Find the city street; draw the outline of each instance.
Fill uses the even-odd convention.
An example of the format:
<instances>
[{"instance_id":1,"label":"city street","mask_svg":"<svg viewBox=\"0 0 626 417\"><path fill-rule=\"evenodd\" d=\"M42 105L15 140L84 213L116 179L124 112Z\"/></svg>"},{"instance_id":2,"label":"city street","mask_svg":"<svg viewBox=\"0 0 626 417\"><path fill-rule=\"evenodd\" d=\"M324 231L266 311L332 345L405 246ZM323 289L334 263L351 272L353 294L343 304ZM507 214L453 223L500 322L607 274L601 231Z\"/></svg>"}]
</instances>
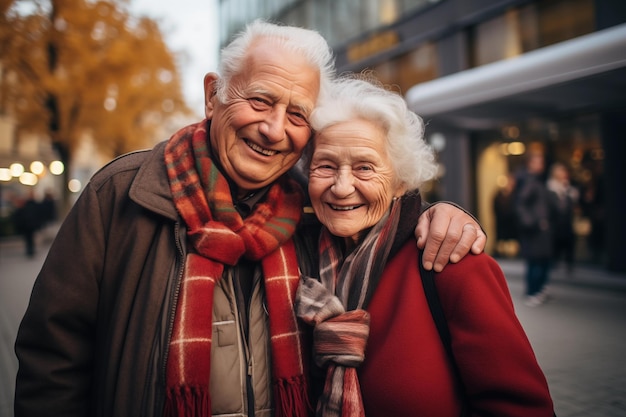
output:
<instances>
[{"instance_id":1,"label":"city street","mask_svg":"<svg viewBox=\"0 0 626 417\"><path fill-rule=\"evenodd\" d=\"M505 272L519 317L528 334L539 361L546 374L555 403L557 417L626 417L626 364L624 360L626 349L626 277L588 268L575 268L573 277L567 277L561 269L553 273L551 289L553 296L546 304L533 308L523 306L523 263L512 260L504 260L499 262ZM20 241L14 240L0 242L0 417L12 417L13 392L17 363L13 350L13 345L19 322L26 307L33 281L45 257L46 246L41 247L33 259L25 258Z\"/></svg>"}]
</instances>

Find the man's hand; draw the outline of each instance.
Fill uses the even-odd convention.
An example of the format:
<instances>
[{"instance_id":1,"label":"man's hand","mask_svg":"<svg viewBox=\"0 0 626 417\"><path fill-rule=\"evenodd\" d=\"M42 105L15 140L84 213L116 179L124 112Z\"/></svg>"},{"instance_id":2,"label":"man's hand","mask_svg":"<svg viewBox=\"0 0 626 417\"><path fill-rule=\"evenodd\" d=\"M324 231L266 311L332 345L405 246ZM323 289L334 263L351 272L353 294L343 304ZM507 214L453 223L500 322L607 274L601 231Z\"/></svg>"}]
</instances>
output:
<instances>
[{"instance_id":1,"label":"man's hand","mask_svg":"<svg viewBox=\"0 0 626 417\"><path fill-rule=\"evenodd\" d=\"M415 231L418 248L423 249L423 267L428 270L433 269L437 272L441 271L448 262L456 263L464 257L470 251L475 254L480 254L485 248L487 236L473 217L452 204L438 203L428 208L419 218Z\"/></svg>"}]
</instances>

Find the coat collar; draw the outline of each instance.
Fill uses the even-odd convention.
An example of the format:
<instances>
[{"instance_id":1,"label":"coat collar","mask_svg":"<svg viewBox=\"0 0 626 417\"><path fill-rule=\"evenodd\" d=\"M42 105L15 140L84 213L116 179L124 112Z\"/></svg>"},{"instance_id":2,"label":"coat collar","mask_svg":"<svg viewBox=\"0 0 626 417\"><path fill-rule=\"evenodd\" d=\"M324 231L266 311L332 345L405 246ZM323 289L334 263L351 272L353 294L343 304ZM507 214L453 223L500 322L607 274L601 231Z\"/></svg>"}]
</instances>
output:
<instances>
[{"instance_id":1,"label":"coat collar","mask_svg":"<svg viewBox=\"0 0 626 417\"><path fill-rule=\"evenodd\" d=\"M146 160L140 167L130 188L129 193L130 198L138 204L149 210L176 221L179 217L173 202L173 198L170 189L164 158L164 152L166 141L156 145Z\"/></svg>"}]
</instances>

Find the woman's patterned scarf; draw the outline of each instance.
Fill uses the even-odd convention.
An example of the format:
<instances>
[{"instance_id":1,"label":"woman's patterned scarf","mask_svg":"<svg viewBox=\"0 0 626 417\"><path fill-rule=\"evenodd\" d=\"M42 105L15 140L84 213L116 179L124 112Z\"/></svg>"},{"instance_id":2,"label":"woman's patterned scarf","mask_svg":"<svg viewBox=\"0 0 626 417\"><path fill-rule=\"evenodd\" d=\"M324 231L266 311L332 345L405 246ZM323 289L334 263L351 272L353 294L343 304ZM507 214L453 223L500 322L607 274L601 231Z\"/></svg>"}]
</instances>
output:
<instances>
[{"instance_id":1,"label":"woman's patterned scarf","mask_svg":"<svg viewBox=\"0 0 626 417\"><path fill-rule=\"evenodd\" d=\"M276 416L306 416L308 409L307 383L305 371L302 334L292 306L300 276L294 244L291 238L301 215L302 193L298 185L285 179L270 188L265 202L256 205L252 214L243 220L234 207L228 182L210 158L207 120L182 129L171 138L165 150L165 161L174 202L188 229L188 239L192 246L187 256L176 309L175 319L167 363L165 416L211 416L211 404L209 391L213 296L214 286L222 276L224 265L235 265L241 257L261 262L268 308L272 356L272 378Z\"/></svg>"},{"instance_id":2,"label":"woman's patterned scarf","mask_svg":"<svg viewBox=\"0 0 626 417\"><path fill-rule=\"evenodd\" d=\"M386 216L373 227L354 251L344 258L342 247L342 239L331 235L327 228L323 229L320 238L320 281L306 276L301 283L296 298L296 310L299 317L309 324L314 325L314 354L316 365L327 368L324 390L317 407L317 416L332 417L365 416L356 369L364 360L364 353L369 333L369 314L365 309L380 279L396 235L401 207L401 200L394 200L391 209Z\"/></svg>"}]
</instances>

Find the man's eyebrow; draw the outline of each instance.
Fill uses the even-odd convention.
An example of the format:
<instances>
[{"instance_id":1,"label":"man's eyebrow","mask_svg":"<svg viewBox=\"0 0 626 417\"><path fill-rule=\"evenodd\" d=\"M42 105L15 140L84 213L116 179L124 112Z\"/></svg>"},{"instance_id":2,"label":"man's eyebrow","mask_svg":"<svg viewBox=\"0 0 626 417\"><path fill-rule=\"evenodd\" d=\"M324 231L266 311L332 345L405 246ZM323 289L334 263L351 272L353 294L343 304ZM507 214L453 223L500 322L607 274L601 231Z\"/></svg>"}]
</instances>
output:
<instances>
[{"instance_id":1,"label":"man's eyebrow","mask_svg":"<svg viewBox=\"0 0 626 417\"><path fill-rule=\"evenodd\" d=\"M289 107L294 108L298 110L298 112L308 117L312 111L312 108L303 104L297 103Z\"/></svg>"},{"instance_id":2,"label":"man's eyebrow","mask_svg":"<svg viewBox=\"0 0 626 417\"><path fill-rule=\"evenodd\" d=\"M252 95L260 95L268 97L275 100L276 96L272 92L265 88L257 87L249 87L244 90L244 93L249 96Z\"/></svg>"},{"instance_id":3,"label":"man's eyebrow","mask_svg":"<svg viewBox=\"0 0 626 417\"><path fill-rule=\"evenodd\" d=\"M246 96L255 95L259 95L264 96L268 98L273 101L278 101L276 94L267 89L260 87L251 87L245 90ZM313 110L313 108L305 104L299 103L294 103L289 105L289 109L296 109L300 113L304 115L309 116Z\"/></svg>"}]
</instances>

